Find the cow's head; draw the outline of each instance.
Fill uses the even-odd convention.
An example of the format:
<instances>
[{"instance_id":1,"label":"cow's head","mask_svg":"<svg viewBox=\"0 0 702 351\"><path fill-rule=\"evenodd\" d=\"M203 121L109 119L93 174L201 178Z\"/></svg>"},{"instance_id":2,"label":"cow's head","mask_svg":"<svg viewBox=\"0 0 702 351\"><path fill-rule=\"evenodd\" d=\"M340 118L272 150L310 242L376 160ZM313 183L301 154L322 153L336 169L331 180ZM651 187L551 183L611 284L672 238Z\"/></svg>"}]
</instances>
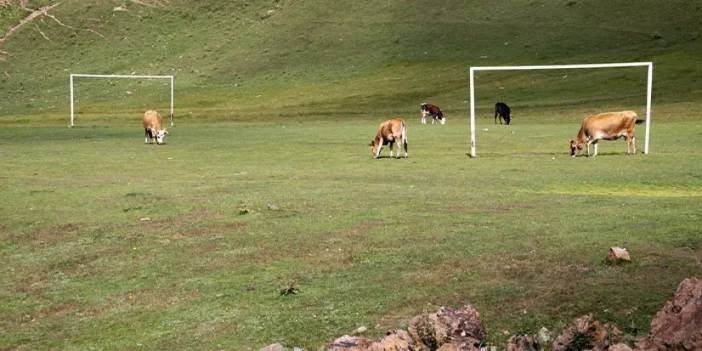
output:
<instances>
[{"instance_id":1,"label":"cow's head","mask_svg":"<svg viewBox=\"0 0 702 351\"><path fill-rule=\"evenodd\" d=\"M422 103L420 106L420 111L424 112L424 111L428 110L428 104L426 103Z\"/></svg>"},{"instance_id":2,"label":"cow's head","mask_svg":"<svg viewBox=\"0 0 702 351\"><path fill-rule=\"evenodd\" d=\"M160 129L156 135L156 140L157 144L163 144L164 142L165 136L169 134L165 129Z\"/></svg>"},{"instance_id":3,"label":"cow's head","mask_svg":"<svg viewBox=\"0 0 702 351\"><path fill-rule=\"evenodd\" d=\"M440 121L441 125L445 125L446 121L446 118L442 116L442 117L439 118L439 123Z\"/></svg>"},{"instance_id":4,"label":"cow's head","mask_svg":"<svg viewBox=\"0 0 702 351\"><path fill-rule=\"evenodd\" d=\"M582 149L582 144L579 143L574 140L570 140L570 146L571 156L574 157L577 155L578 151Z\"/></svg>"},{"instance_id":5,"label":"cow's head","mask_svg":"<svg viewBox=\"0 0 702 351\"><path fill-rule=\"evenodd\" d=\"M373 139L369 144L372 158L378 158L383 144L377 139Z\"/></svg>"}]
</instances>

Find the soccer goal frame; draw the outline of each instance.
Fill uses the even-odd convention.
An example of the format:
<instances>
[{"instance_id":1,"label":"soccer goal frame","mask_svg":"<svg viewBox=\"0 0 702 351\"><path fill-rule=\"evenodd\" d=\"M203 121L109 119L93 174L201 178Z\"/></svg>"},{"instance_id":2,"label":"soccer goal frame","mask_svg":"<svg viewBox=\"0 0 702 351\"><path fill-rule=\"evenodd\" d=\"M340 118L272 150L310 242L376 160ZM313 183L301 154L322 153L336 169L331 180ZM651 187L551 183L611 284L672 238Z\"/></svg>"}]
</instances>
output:
<instances>
[{"instance_id":1,"label":"soccer goal frame","mask_svg":"<svg viewBox=\"0 0 702 351\"><path fill-rule=\"evenodd\" d=\"M526 70L552 70L575 69L615 68L626 67L648 67L646 98L646 109L644 154L649 154L649 148L651 109L652 83L653 75L653 62L631 62L627 63L613 63L591 64L544 65L512 66L471 66L469 70L469 90L470 112L470 156L476 158L475 110L475 72L488 71L503 71Z\"/></svg>"},{"instance_id":2,"label":"soccer goal frame","mask_svg":"<svg viewBox=\"0 0 702 351\"><path fill-rule=\"evenodd\" d=\"M74 84L75 78L97 78L120 79L162 79L170 81L170 112L169 117L171 126L174 126L174 75L118 75L96 74L70 74L69 82L70 98L70 116L69 127L74 127Z\"/></svg>"}]
</instances>

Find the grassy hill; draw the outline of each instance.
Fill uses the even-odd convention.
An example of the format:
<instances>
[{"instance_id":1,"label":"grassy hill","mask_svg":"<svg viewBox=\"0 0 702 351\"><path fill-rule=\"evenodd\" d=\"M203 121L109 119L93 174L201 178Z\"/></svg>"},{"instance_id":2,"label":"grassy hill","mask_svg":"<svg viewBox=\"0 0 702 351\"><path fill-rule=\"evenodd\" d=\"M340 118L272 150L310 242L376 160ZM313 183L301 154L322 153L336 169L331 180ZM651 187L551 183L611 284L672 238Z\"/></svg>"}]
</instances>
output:
<instances>
[{"instance_id":1,"label":"grassy hill","mask_svg":"<svg viewBox=\"0 0 702 351\"><path fill-rule=\"evenodd\" d=\"M655 103L696 101L702 94L698 64L702 50L697 21L702 12L699 1L674 1L662 6L656 1L638 1L634 4L616 1L530 1L485 2L444 1L335 3L324 1L193 2L189 1L64 1L52 12L65 26L45 16L17 31L1 48L8 53L0 63L2 101L0 116L51 115L63 119L67 112L67 73L174 74L177 78L177 104L179 115L235 120L259 117L329 115L416 113L419 101L434 100L450 111L465 112L467 67L471 65L539 64L596 62L655 61ZM504 73L484 75L478 101L488 107L497 99L531 106L594 102L590 107L596 109L603 104L619 108L641 104L643 70L614 70L607 72ZM79 86L78 97L85 102L77 112L105 114L105 110L135 112L162 102L167 95L150 83L92 82ZM2 25L7 29L12 21L3 20Z\"/></svg>"},{"instance_id":2,"label":"grassy hill","mask_svg":"<svg viewBox=\"0 0 702 351\"><path fill-rule=\"evenodd\" d=\"M315 350L331 339L366 325L371 339L407 323L407 318L442 304L474 303L485 322L490 344L502 346L511 334L534 332L543 326L554 330L584 312L619 326L629 337L646 333L652 316L672 294L679 280L700 272L702 212L702 152L691 145L702 137L699 121L702 96L702 45L698 27L702 8L700 1L523 0L503 1L332 1L28 0L25 7L56 6L22 27L0 43L0 299L0 349L212 349L255 350L274 341ZM654 61L653 153L623 157L624 142L603 142L597 159L567 156L567 145L583 115L604 110L631 109L644 112L645 71L640 68L584 71L485 73L478 74L478 160L467 159L467 67L481 65L646 61ZM160 81L77 81L77 128L68 129L68 73L171 74L176 76L176 124L166 146L143 145L140 118L146 108L167 109L169 88ZM410 158L370 160L367 144L381 119L403 114L409 122ZM434 101L448 113L447 126L418 125L420 102ZM30 13L15 2L0 7L0 38ZM512 105L514 125L493 127L491 107L497 99ZM635 260L630 265L607 265L602 260L612 245L626 245ZM278 290L293 283L300 293L282 297Z\"/></svg>"}]
</instances>

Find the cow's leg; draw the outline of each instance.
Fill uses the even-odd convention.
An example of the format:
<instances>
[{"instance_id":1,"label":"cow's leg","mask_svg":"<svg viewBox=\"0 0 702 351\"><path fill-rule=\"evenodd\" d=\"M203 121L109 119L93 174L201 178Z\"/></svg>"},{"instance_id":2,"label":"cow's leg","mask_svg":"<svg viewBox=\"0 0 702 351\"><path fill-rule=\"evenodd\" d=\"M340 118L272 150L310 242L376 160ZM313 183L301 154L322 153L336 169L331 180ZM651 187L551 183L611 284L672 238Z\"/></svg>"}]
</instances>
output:
<instances>
[{"instance_id":1,"label":"cow's leg","mask_svg":"<svg viewBox=\"0 0 702 351\"><path fill-rule=\"evenodd\" d=\"M587 154L589 158L590 155L590 146L591 142L589 140L586 144Z\"/></svg>"},{"instance_id":2,"label":"cow's leg","mask_svg":"<svg viewBox=\"0 0 702 351\"><path fill-rule=\"evenodd\" d=\"M594 148L594 152L593 157L597 156L598 152L598 143L596 142L593 143Z\"/></svg>"},{"instance_id":3,"label":"cow's leg","mask_svg":"<svg viewBox=\"0 0 702 351\"><path fill-rule=\"evenodd\" d=\"M145 128L145 143L148 143L149 142L149 138L150 134L147 128Z\"/></svg>"},{"instance_id":4,"label":"cow's leg","mask_svg":"<svg viewBox=\"0 0 702 351\"><path fill-rule=\"evenodd\" d=\"M408 156L408 144L406 138L401 142L403 142L404 152L404 157L407 158ZM399 149L398 152L399 154Z\"/></svg>"},{"instance_id":5,"label":"cow's leg","mask_svg":"<svg viewBox=\"0 0 702 351\"><path fill-rule=\"evenodd\" d=\"M494 124L496 125L497 123L498 113L496 109L494 117Z\"/></svg>"},{"instance_id":6,"label":"cow's leg","mask_svg":"<svg viewBox=\"0 0 702 351\"><path fill-rule=\"evenodd\" d=\"M636 154L635 137L632 136L631 139L632 154Z\"/></svg>"}]
</instances>

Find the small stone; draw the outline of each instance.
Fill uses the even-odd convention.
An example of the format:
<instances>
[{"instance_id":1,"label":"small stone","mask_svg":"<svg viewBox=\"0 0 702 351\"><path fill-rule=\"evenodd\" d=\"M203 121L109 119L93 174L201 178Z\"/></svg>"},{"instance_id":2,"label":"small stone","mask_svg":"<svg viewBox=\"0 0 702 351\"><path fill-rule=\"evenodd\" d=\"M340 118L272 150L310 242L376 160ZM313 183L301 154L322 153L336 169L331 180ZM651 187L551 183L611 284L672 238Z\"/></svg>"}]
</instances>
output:
<instances>
[{"instance_id":1,"label":"small stone","mask_svg":"<svg viewBox=\"0 0 702 351\"><path fill-rule=\"evenodd\" d=\"M260 349L258 350L261 351L287 351L287 350L284 346L279 343L275 343Z\"/></svg>"},{"instance_id":2,"label":"small stone","mask_svg":"<svg viewBox=\"0 0 702 351\"><path fill-rule=\"evenodd\" d=\"M551 338L551 332L545 327L543 327L538 331L537 336L537 340L540 345L546 345L550 342Z\"/></svg>"},{"instance_id":3,"label":"small stone","mask_svg":"<svg viewBox=\"0 0 702 351\"><path fill-rule=\"evenodd\" d=\"M151 218L149 217L143 217L139 219L139 220L143 222L147 221L151 221Z\"/></svg>"},{"instance_id":4,"label":"small stone","mask_svg":"<svg viewBox=\"0 0 702 351\"><path fill-rule=\"evenodd\" d=\"M367 331L368 330L367 327L363 326L360 326L360 327L355 330L354 330L353 334L361 334Z\"/></svg>"},{"instance_id":5,"label":"small stone","mask_svg":"<svg viewBox=\"0 0 702 351\"><path fill-rule=\"evenodd\" d=\"M632 348L630 347L626 344L622 343L618 343L609 347L608 351L632 351Z\"/></svg>"},{"instance_id":6,"label":"small stone","mask_svg":"<svg viewBox=\"0 0 702 351\"><path fill-rule=\"evenodd\" d=\"M610 263L630 262L631 260L630 256L626 248L616 247L611 247L608 254L607 259Z\"/></svg>"}]
</instances>

